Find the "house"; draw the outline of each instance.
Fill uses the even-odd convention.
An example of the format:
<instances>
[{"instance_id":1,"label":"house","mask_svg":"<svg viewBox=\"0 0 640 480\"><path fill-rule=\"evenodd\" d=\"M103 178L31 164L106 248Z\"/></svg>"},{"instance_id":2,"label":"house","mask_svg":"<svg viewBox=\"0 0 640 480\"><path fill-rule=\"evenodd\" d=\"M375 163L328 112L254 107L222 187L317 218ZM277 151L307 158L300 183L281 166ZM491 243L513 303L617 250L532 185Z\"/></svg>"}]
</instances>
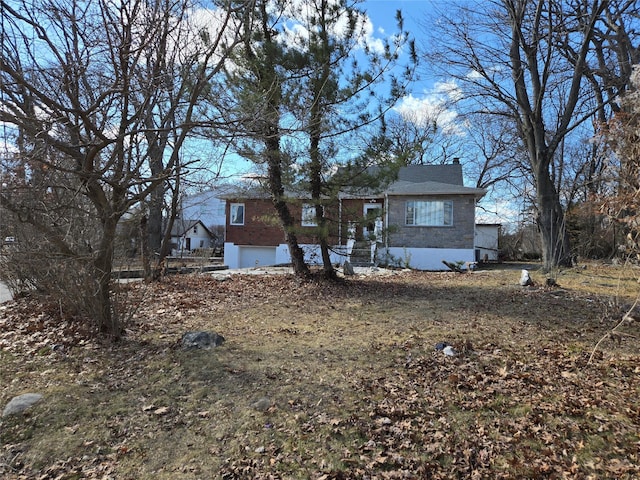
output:
<instances>
[{"instance_id":1,"label":"house","mask_svg":"<svg viewBox=\"0 0 640 480\"><path fill-rule=\"evenodd\" d=\"M462 164L457 160L450 165L412 165L401 168L396 180L380 191L357 191L345 188L334 202L324 207L324 216L329 226L329 241L332 246L332 263L339 264L350 259L358 245L370 248L374 262L426 270L444 270L443 260L454 263L475 262L475 216L476 202L485 194L485 190L463 186ZM279 225L270 199L263 191L255 190L227 194L224 261L230 268L237 268L290 263L290 257L282 229ZM309 264L321 264L318 242L314 238L314 220L312 207L303 195L289 194L291 212L296 222L298 239Z\"/></svg>"},{"instance_id":2,"label":"house","mask_svg":"<svg viewBox=\"0 0 640 480\"><path fill-rule=\"evenodd\" d=\"M211 233L201 220L186 220L176 219L171 232L171 239L172 249L180 252L191 251L199 249L211 248L215 246L216 239L215 235Z\"/></svg>"},{"instance_id":3,"label":"house","mask_svg":"<svg viewBox=\"0 0 640 480\"><path fill-rule=\"evenodd\" d=\"M181 199L180 204L179 217L183 219L199 219L204 225L216 238L220 243L221 247L224 238L225 218L225 201L219 197L224 193L228 187L225 184L214 189L206 190L190 194Z\"/></svg>"}]
</instances>

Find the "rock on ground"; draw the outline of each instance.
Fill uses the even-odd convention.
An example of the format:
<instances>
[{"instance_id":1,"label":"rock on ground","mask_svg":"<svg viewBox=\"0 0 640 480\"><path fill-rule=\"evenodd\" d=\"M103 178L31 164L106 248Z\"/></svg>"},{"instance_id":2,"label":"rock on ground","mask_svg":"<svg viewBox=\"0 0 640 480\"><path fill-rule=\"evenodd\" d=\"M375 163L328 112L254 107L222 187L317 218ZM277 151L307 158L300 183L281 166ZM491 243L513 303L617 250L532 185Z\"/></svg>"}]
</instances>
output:
<instances>
[{"instance_id":1,"label":"rock on ground","mask_svg":"<svg viewBox=\"0 0 640 480\"><path fill-rule=\"evenodd\" d=\"M533 285L533 282L528 271L528 270L523 269L521 272L520 285L523 286L529 286Z\"/></svg>"},{"instance_id":2,"label":"rock on ground","mask_svg":"<svg viewBox=\"0 0 640 480\"><path fill-rule=\"evenodd\" d=\"M182 347L185 349L207 349L221 345L225 341L224 337L214 332L212 333L200 331L202 332L186 332L182 337Z\"/></svg>"},{"instance_id":3,"label":"rock on ground","mask_svg":"<svg viewBox=\"0 0 640 480\"><path fill-rule=\"evenodd\" d=\"M27 393L14 397L5 407L2 416L5 417L13 414L17 414L22 412L40 401L43 397L43 395L35 393Z\"/></svg>"}]
</instances>

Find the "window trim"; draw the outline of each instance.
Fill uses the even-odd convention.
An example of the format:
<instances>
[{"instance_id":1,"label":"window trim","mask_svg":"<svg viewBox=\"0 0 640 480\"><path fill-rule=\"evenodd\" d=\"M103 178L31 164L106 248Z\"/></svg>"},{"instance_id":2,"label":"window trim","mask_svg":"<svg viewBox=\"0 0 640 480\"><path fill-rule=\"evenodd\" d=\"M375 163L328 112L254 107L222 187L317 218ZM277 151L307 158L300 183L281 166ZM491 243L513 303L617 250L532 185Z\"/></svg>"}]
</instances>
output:
<instances>
[{"instance_id":1,"label":"window trim","mask_svg":"<svg viewBox=\"0 0 640 480\"><path fill-rule=\"evenodd\" d=\"M407 200L405 203L405 226L412 227L451 227L454 225L453 216L453 200ZM416 223L416 212L417 210L415 204L419 203L434 203L441 204L443 223L431 224L422 224ZM408 223L409 217L408 212L411 205L413 208L413 214L412 223ZM447 209L449 213L449 217L447 220Z\"/></svg>"},{"instance_id":2,"label":"window trim","mask_svg":"<svg viewBox=\"0 0 640 480\"><path fill-rule=\"evenodd\" d=\"M237 226L241 226L245 224L245 216L246 212L245 205L244 203L231 203L230 206L230 213L229 224L232 225ZM240 207L242 210L242 217L241 222L234 222L234 209L237 211Z\"/></svg>"}]
</instances>

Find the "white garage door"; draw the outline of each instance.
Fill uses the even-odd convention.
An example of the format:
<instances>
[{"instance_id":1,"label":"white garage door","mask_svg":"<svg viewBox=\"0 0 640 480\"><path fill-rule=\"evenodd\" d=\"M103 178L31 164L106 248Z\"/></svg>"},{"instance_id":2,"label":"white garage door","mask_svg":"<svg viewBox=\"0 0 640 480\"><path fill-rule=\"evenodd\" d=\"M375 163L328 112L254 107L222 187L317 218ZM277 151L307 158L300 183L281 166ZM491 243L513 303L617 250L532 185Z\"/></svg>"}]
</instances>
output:
<instances>
[{"instance_id":1,"label":"white garage door","mask_svg":"<svg viewBox=\"0 0 640 480\"><path fill-rule=\"evenodd\" d=\"M249 268L253 267L275 265L276 263L276 247L240 247L239 260L240 268Z\"/></svg>"}]
</instances>

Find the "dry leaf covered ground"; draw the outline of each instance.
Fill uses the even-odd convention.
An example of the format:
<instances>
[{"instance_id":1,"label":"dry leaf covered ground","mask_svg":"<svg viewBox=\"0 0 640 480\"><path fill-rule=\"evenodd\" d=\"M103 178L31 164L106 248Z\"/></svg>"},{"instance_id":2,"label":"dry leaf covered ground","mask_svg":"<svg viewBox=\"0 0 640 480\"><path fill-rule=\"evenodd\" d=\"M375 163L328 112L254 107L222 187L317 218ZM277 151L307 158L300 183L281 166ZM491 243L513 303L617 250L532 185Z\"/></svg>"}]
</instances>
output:
<instances>
[{"instance_id":1,"label":"dry leaf covered ground","mask_svg":"<svg viewBox=\"0 0 640 480\"><path fill-rule=\"evenodd\" d=\"M302 282L290 276L231 275L219 280L210 275L176 275L154 285L128 284L123 298L135 307L125 340L115 346L88 338L57 306L26 298L0 305L0 405L4 406L15 394L41 392L45 399L24 414L0 419L0 477L8 479L106 478L123 479L377 479L524 478L640 478L640 380L638 322L628 320L594 350L594 345L622 319L622 303L633 303L638 294L637 271L593 264L586 269L570 269L557 278L559 287L519 287L519 270L480 271L469 274L397 271L386 275L352 276L337 284L320 281ZM179 346L182 333L195 330L215 331L227 338L223 346L210 350L183 351ZM454 344L459 354L450 358L433 347L443 341ZM532 273L538 285L545 277Z\"/></svg>"}]
</instances>

